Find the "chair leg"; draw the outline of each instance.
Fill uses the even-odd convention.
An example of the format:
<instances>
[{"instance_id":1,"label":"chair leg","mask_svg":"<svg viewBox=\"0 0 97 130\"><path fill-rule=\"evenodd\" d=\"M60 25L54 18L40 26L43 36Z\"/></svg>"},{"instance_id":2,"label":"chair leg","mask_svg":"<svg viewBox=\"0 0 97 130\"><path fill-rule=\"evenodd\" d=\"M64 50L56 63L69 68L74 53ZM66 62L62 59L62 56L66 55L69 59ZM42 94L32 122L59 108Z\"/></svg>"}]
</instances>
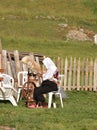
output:
<instances>
[{"instance_id":1,"label":"chair leg","mask_svg":"<svg viewBox=\"0 0 97 130\"><path fill-rule=\"evenodd\" d=\"M17 100L17 103L19 101L21 92L21 88L18 88Z\"/></svg>"},{"instance_id":2,"label":"chair leg","mask_svg":"<svg viewBox=\"0 0 97 130\"><path fill-rule=\"evenodd\" d=\"M48 108L52 108L51 107L52 102L53 94L51 91L49 94L48 104ZM60 98L61 106L63 109L63 102L61 93L59 94L58 94ZM56 108L56 102L54 100L53 105L53 107Z\"/></svg>"},{"instance_id":3,"label":"chair leg","mask_svg":"<svg viewBox=\"0 0 97 130\"><path fill-rule=\"evenodd\" d=\"M53 93L51 92L47 95L49 95L48 104L48 108L51 108L52 100Z\"/></svg>"},{"instance_id":4,"label":"chair leg","mask_svg":"<svg viewBox=\"0 0 97 130\"><path fill-rule=\"evenodd\" d=\"M63 104L62 95L60 93L60 96L61 106L63 109Z\"/></svg>"},{"instance_id":5,"label":"chair leg","mask_svg":"<svg viewBox=\"0 0 97 130\"><path fill-rule=\"evenodd\" d=\"M52 97L53 103L53 107L56 108L56 95L54 93Z\"/></svg>"},{"instance_id":6,"label":"chair leg","mask_svg":"<svg viewBox=\"0 0 97 130\"><path fill-rule=\"evenodd\" d=\"M14 105L12 106L17 106L17 104L13 96L10 96L9 101Z\"/></svg>"},{"instance_id":7,"label":"chair leg","mask_svg":"<svg viewBox=\"0 0 97 130\"><path fill-rule=\"evenodd\" d=\"M55 109L56 107L56 103L54 101L53 106Z\"/></svg>"}]
</instances>

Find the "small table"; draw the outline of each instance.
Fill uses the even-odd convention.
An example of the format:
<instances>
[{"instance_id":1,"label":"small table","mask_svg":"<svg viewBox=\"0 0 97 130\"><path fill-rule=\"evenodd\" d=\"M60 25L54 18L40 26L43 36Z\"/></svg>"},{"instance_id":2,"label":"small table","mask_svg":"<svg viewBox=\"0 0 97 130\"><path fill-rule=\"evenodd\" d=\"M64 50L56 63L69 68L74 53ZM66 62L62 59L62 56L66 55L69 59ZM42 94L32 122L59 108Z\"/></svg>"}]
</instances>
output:
<instances>
[{"instance_id":1,"label":"small table","mask_svg":"<svg viewBox=\"0 0 97 130\"><path fill-rule=\"evenodd\" d=\"M4 69L0 69L0 75L1 73L0 78L0 88L4 94L5 90L5 89L1 87L1 81L3 80L2 73L4 73Z\"/></svg>"},{"instance_id":2,"label":"small table","mask_svg":"<svg viewBox=\"0 0 97 130\"><path fill-rule=\"evenodd\" d=\"M3 79L3 77L0 77L0 83Z\"/></svg>"},{"instance_id":3,"label":"small table","mask_svg":"<svg viewBox=\"0 0 97 130\"><path fill-rule=\"evenodd\" d=\"M0 73L4 73L4 69L0 69ZM4 77L0 76L0 82L4 79L2 78Z\"/></svg>"},{"instance_id":4,"label":"small table","mask_svg":"<svg viewBox=\"0 0 97 130\"><path fill-rule=\"evenodd\" d=\"M4 73L4 69L0 69L0 73Z\"/></svg>"}]
</instances>

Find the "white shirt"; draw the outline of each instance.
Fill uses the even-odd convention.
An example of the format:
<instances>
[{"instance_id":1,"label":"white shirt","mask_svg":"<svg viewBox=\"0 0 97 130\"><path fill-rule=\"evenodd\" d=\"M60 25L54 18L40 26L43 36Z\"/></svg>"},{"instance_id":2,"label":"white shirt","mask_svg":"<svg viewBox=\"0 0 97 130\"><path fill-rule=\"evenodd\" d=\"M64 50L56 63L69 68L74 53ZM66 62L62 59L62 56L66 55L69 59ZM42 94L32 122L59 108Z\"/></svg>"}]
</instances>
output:
<instances>
[{"instance_id":1,"label":"white shirt","mask_svg":"<svg viewBox=\"0 0 97 130\"><path fill-rule=\"evenodd\" d=\"M45 74L43 74L43 81L48 79L51 80L52 80L53 76L57 70L57 68L53 61L49 58L48 57L43 60L43 64L44 64L47 70Z\"/></svg>"}]
</instances>

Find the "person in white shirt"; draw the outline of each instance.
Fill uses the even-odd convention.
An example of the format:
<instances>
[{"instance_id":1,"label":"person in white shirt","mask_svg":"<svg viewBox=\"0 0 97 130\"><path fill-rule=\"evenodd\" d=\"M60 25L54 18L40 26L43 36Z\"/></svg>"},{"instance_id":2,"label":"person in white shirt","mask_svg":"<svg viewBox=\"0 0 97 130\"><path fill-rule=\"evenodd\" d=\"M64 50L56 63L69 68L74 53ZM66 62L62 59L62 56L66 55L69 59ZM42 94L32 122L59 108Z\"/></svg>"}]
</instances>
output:
<instances>
[{"instance_id":1,"label":"person in white shirt","mask_svg":"<svg viewBox=\"0 0 97 130\"><path fill-rule=\"evenodd\" d=\"M45 98L43 94L47 94L49 92L53 91L57 91L58 89L57 85L58 77L58 70L54 62L48 57L46 58L44 58L43 63L46 68L46 72L42 75L42 79L43 79L42 83L40 87L36 87L34 90L34 100L36 101L37 107L40 106L42 106L45 101Z\"/></svg>"}]
</instances>

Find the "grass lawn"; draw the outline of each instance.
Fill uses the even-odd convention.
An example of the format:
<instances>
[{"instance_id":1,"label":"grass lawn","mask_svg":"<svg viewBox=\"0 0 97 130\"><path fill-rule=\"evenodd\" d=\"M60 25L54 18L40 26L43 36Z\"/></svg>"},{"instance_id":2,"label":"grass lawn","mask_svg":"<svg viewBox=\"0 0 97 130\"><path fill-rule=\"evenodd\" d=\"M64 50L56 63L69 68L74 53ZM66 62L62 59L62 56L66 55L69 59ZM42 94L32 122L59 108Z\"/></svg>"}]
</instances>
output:
<instances>
[{"instance_id":1,"label":"grass lawn","mask_svg":"<svg viewBox=\"0 0 97 130\"><path fill-rule=\"evenodd\" d=\"M0 0L0 38L2 42L2 48L6 50L18 50L22 52L36 52L48 56L53 57L57 57L59 56L63 58L67 56L67 57L86 58L97 58L97 46L93 44L93 41L88 41L82 42L70 40L71 41L67 41L66 36L67 32L71 29L83 28L85 32L93 32L95 35L97 32L97 0L6 0L6 3L4 0ZM97 130L97 93L93 92L89 92L81 91L80 92L74 91L68 91L68 97L70 98L63 99L64 105L63 110L60 106L59 102L60 103L58 98L58 105L57 109L29 109L24 106L24 102L23 100L19 102L18 107L13 107L10 102L5 102L0 101L0 126L8 126L14 128L17 130ZM66 28L61 28L58 24L66 24L69 26Z\"/></svg>"},{"instance_id":2,"label":"grass lawn","mask_svg":"<svg viewBox=\"0 0 97 130\"><path fill-rule=\"evenodd\" d=\"M59 97L57 100L57 107L55 110L54 108L48 109L47 108L41 109L29 109L24 106L24 101L20 101L18 105L18 107L14 107L8 102L4 103L0 102L0 125L3 126L7 126L12 127L17 129L15 130L96 130L97 128L97 93L93 92L89 92L81 91L80 92L76 91L71 91L66 93L68 93L68 98L63 99L64 104L64 108L62 109L60 106Z\"/></svg>"},{"instance_id":3,"label":"grass lawn","mask_svg":"<svg viewBox=\"0 0 97 130\"><path fill-rule=\"evenodd\" d=\"M75 58L73 57L79 58L79 57L83 59L84 58L97 58L97 46L95 45L91 42L84 42L70 41L72 42L66 41L51 41L39 40L35 40L28 38L22 38L24 39L20 38L14 40L14 39L7 38L9 39L2 39L2 45L3 49L10 50L19 50L21 52L36 52L46 56L49 56L55 58L53 57L58 57L58 56L63 58L67 57L66 56L70 58L71 57Z\"/></svg>"},{"instance_id":4,"label":"grass lawn","mask_svg":"<svg viewBox=\"0 0 97 130\"><path fill-rule=\"evenodd\" d=\"M97 57L97 46L93 45L93 41L78 42L80 41L69 41L65 38L67 33L70 29L74 29L83 28L85 32L90 32L97 33L97 28L96 30L97 24L97 1L95 0L80 0L76 1L72 0L52 0L41 0L43 1L37 0L17 0L11 1L13 0L7 0L7 2L4 2L4 0L0 0L0 36L2 43L2 48L8 50L15 50L24 51L35 52L40 53L47 56L53 57L57 56L64 57L68 56L69 57L82 57L80 58L87 57ZM63 28L58 25L60 24L67 24L68 26L67 28Z\"/></svg>"}]
</instances>

